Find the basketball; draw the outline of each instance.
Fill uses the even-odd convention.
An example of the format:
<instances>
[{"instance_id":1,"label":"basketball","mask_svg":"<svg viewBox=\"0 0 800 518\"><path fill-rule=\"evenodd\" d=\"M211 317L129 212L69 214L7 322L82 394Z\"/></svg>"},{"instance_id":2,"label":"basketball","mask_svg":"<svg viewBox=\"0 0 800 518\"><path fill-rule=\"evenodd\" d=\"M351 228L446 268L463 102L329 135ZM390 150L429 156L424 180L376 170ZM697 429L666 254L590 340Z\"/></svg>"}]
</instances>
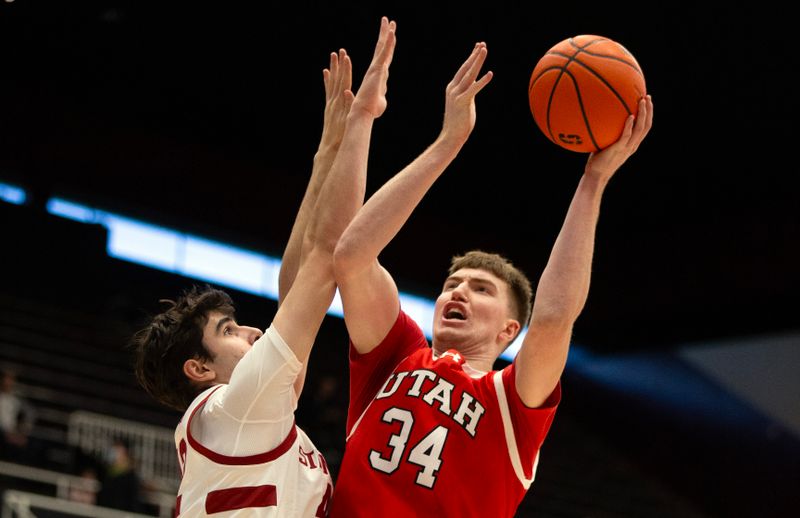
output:
<instances>
[{"instance_id":1,"label":"basketball","mask_svg":"<svg viewBox=\"0 0 800 518\"><path fill-rule=\"evenodd\" d=\"M565 39L548 50L537 63L531 75L528 92L530 109L536 124L549 140L567 150L584 153L602 150L617 141L621 134L628 116L638 112L638 102L646 93L645 81L641 68L632 54L620 44L608 38L595 35L580 35Z\"/></svg>"}]
</instances>

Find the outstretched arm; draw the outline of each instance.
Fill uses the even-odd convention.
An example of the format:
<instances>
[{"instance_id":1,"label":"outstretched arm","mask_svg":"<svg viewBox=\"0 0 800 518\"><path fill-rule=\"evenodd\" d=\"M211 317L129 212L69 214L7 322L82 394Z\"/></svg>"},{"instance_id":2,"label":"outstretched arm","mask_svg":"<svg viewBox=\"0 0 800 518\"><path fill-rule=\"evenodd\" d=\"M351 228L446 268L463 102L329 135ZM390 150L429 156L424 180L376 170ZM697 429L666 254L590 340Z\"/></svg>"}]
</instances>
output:
<instances>
[{"instance_id":1,"label":"outstretched arm","mask_svg":"<svg viewBox=\"0 0 800 518\"><path fill-rule=\"evenodd\" d=\"M398 292L395 283L387 271L378 263L378 255L400 230L429 188L456 156L474 128L476 116L475 97L493 77L491 71L477 79L487 54L486 44L478 43L447 87L444 123L441 133L430 147L377 191L357 214L340 239L335 251L335 271L344 307L345 319L354 348L361 353L367 353L379 344L391 328L399 310Z\"/></svg>"},{"instance_id":2,"label":"outstretched arm","mask_svg":"<svg viewBox=\"0 0 800 518\"><path fill-rule=\"evenodd\" d=\"M381 21L380 34L371 63L350 108L338 152L322 185L316 203L311 212L301 247L300 262L296 277L274 319L274 324L299 359L305 362L325 314L333 299L336 287L333 276L333 254L335 245L343 230L363 203L366 180L366 168L370 135L374 119L381 116L386 107L385 95L388 72L395 46L395 23L384 16Z\"/></svg>"},{"instance_id":3,"label":"outstretched arm","mask_svg":"<svg viewBox=\"0 0 800 518\"><path fill-rule=\"evenodd\" d=\"M353 100L352 89L352 69L351 60L344 49L340 49L338 53L331 53L329 67L323 70L323 76L325 91L325 106L322 133L318 149L314 157L311 176L295 220L282 258L279 279L278 305L280 306L293 284L299 269L303 239L314 208L317 202L322 185L327 177L343 138L346 118ZM295 392L298 398L302 392L307 369L306 361L295 383Z\"/></svg>"},{"instance_id":4,"label":"outstretched arm","mask_svg":"<svg viewBox=\"0 0 800 518\"><path fill-rule=\"evenodd\" d=\"M638 117L630 116L618 141L601 152L590 155L560 231L538 285L528 332L516 360L516 388L524 403L530 407L537 407L544 403L555 387L565 367L573 326L585 304L589 289L596 228L603 193L608 182L621 165L636 151L652 126L653 110L652 100L648 96L639 101Z\"/></svg>"},{"instance_id":5,"label":"outstretched arm","mask_svg":"<svg viewBox=\"0 0 800 518\"><path fill-rule=\"evenodd\" d=\"M291 231L282 259L279 277L279 295L278 304L280 305L293 284L299 268L302 243L313 210L315 206L322 186L329 172L340 146L343 137L346 119L353 100L352 89L352 63L344 48L337 53L331 53L329 67L323 70L323 76L325 91L325 105L322 134L318 149L314 157L311 176Z\"/></svg>"}]
</instances>

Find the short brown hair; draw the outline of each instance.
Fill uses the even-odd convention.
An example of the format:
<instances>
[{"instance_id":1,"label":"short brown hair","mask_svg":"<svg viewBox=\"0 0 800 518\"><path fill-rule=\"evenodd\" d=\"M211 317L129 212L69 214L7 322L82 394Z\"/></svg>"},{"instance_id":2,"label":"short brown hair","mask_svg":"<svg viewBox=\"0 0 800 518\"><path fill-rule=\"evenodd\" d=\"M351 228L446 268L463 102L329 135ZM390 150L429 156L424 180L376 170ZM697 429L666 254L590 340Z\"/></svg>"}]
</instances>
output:
<instances>
[{"instance_id":1,"label":"short brown hair","mask_svg":"<svg viewBox=\"0 0 800 518\"><path fill-rule=\"evenodd\" d=\"M490 253L479 250L472 250L463 255L452 258L448 274L452 275L457 271L464 268L473 268L488 271L507 283L511 289L512 295L512 312L522 328L528 325L528 321L530 317L532 301L532 288L529 280L524 273L514 266L507 258L495 253Z\"/></svg>"},{"instance_id":2,"label":"short brown hair","mask_svg":"<svg viewBox=\"0 0 800 518\"><path fill-rule=\"evenodd\" d=\"M183 294L176 300L160 300L168 306L165 310L151 318L150 322L132 336L131 343L135 355L134 368L136 377L141 386L155 399L166 406L179 410L185 410L196 396L199 388L192 384L183 372L183 365L187 359L213 359L210 352L203 343L203 330L208 320L209 311L217 311L233 317L234 307L231 297L225 292L206 285L202 287L194 286Z\"/></svg>"}]
</instances>

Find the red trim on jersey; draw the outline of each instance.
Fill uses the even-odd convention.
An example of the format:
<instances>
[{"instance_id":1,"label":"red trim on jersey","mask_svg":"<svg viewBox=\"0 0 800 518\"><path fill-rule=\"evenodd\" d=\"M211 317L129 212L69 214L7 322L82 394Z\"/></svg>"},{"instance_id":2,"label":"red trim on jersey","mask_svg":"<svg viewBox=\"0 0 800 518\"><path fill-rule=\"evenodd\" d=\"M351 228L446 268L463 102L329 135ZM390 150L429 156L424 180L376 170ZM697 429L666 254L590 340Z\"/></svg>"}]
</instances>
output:
<instances>
[{"instance_id":1,"label":"red trim on jersey","mask_svg":"<svg viewBox=\"0 0 800 518\"><path fill-rule=\"evenodd\" d=\"M259 508L277 506L277 493L275 485L262 485L260 486L240 487L217 490L209 492L206 498L205 505L205 511L209 514L248 508Z\"/></svg>"},{"instance_id":2,"label":"red trim on jersey","mask_svg":"<svg viewBox=\"0 0 800 518\"><path fill-rule=\"evenodd\" d=\"M264 453L247 456L228 456L215 452L204 446L194 438L191 432L191 424L194 417L198 410L203 407L211 396L219 387L217 387L194 409L189 417L186 428L188 442L197 452L216 463L226 465L244 465L259 464L271 461L279 457L288 451L295 440L297 436L297 430L294 422L290 432L280 445L274 449Z\"/></svg>"}]
</instances>

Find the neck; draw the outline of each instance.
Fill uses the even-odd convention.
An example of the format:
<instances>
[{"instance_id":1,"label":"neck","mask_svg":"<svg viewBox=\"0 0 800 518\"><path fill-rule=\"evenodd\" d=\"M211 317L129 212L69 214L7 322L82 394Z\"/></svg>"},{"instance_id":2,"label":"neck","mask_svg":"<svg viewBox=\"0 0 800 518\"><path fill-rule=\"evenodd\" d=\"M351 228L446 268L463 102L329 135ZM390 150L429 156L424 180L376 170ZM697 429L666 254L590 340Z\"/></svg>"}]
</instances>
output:
<instances>
[{"instance_id":1,"label":"neck","mask_svg":"<svg viewBox=\"0 0 800 518\"><path fill-rule=\"evenodd\" d=\"M474 369L485 372L492 371L497 356L492 354L489 347L474 347L452 344L445 342L438 342L434 341L432 348L437 357L441 356L442 354L451 349L458 351L463 357L468 365Z\"/></svg>"}]
</instances>

